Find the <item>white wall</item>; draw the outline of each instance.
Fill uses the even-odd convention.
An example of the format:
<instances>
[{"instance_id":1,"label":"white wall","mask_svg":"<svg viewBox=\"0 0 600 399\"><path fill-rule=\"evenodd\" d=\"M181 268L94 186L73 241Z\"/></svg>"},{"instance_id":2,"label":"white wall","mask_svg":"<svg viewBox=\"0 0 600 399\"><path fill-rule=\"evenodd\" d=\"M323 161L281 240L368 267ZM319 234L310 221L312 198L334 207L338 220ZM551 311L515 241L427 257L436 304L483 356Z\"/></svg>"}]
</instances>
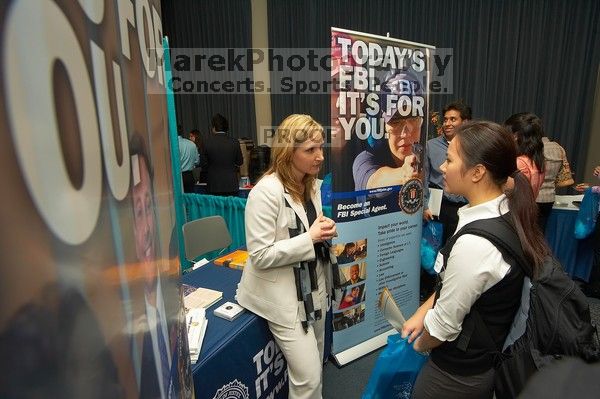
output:
<instances>
[{"instance_id":1,"label":"white wall","mask_svg":"<svg viewBox=\"0 0 600 399\"><path fill-rule=\"evenodd\" d=\"M252 44L253 48L268 50L269 47L268 36L268 25L267 0L251 0L252 18ZM266 139L264 130L272 125L271 102L270 93L255 93L255 109L257 140L257 145L270 144ZM255 66L254 73L254 81L265 81L265 87L270 87L270 78L267 61Z\"/></svg>"}]
</instances>

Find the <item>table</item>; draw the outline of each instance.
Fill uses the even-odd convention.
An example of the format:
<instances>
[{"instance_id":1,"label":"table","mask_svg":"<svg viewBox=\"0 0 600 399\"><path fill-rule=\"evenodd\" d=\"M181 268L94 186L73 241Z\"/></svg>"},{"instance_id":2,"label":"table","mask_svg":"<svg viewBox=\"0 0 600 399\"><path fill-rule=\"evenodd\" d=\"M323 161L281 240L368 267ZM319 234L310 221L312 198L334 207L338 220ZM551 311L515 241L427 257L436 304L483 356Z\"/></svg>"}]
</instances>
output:
<instances>
[{"instance_id":1,"label":"table","mask_svg":"<svg viewBox=\"0 0 600 399\"><path fill-rule=\"evenodd\" d=\"M196 398L204 399L224 398L287 398L288 392L287 366L284 357L275 344L266 322L252 313L247 311L232 322L213 316L213 310L227 301L234 301L235 290L241 277L241 271L218 266L210 263L182 276L182 283L223 291L223 299L207 309L208 326L198 362L192 368Z\"/></svg>"},{"instance_id":2,"label":"table","mask_svg":"<svg viewBox=\"0 0 600 399\"><path fill-rule=\"evenodd\" d=\"M560 208L553 208L547 223L545 234L547 241L554 253L561 263L564 269L571 277L587 282L589 278L593 261L593 235L585 239L579 240L575 238L574 233L577 210L576 208Z\"/></svg>"}]
</instances>

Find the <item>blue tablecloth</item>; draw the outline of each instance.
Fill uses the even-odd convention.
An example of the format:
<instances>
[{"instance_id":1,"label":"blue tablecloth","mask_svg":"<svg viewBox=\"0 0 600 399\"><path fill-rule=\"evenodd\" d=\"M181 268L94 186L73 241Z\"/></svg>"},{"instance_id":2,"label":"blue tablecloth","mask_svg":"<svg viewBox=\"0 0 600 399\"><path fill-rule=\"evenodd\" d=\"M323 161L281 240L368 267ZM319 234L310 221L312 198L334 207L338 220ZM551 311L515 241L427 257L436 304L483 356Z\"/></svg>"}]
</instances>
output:
<instances>
[{"instance_id":1,"label":"blue tablecloth","mask_svg":"<svg viewBox=\"0 0 600 399\"><path fill-rule=\"evenodd\" d=\"M574 235L575 223L577 212L576 210L559 209L554 208L551 213L547 223L545 234L546 238L556 257L559 259L565 270L570 276L587 282L590 275L593 259L593 242L592 237L580 240L576 239Z\"/></svg>"},{"instance_id":2,"label":"blue tablecloth","mask_svg":"<svg viewBox=\"0 0 600 399\"><path fill-rule=\"evenodd\" d=\"M227 301L233 301L237 284L241 277L241 271L208 264L182 276L182 283L223 291L223 299L207 309L208 326L198 362L192 368L196 398L253 398L268 397L274 391L274 398L286 398L288 393L288 383L285 359L275 344L264 320L247 311L232 322L213 316L214 309Z\"/></svg>"}]
</instances>

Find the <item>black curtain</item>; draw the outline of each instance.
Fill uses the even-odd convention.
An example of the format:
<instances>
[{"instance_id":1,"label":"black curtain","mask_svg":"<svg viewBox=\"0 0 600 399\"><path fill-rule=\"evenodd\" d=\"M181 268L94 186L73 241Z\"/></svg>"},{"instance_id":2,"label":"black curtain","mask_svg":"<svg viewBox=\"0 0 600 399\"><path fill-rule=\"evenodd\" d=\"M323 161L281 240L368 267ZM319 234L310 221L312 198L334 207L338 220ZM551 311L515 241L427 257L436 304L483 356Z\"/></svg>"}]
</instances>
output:
<instances>
[{"instance_id":1,"label":"black curtain","mask_svg":"<svg viewBox=\"0 0 600 399\"><path fill-rule=\"evenodd\" d=\"M249 0L229 0L225 1L209 0L162 0L162 15L164 34L168 36L171 49L179 48L210 49L244 49L252 47L252 37L251 4ZM234 137L248 137L256 141L256 123L253 94L175 94L175 100L178 122L186 133L195 128L206 134L210 131L210 121L213 114L220 113L228 119L230 134Z\"/></svg>"},{"instance_id":2,"label":"black curtain","mask_svg":"<svg viewBox=\"0 0 600 399\"><path fill-rule=\"evenodd\" d=\"M328 49L330 45L330 27L334 26L329 18L335 14L330 10L331 2L327 1L322 2L316 1L280 1L268 0L269 44L270 48L309 48ZM273 94L271 98L272 118L273 125L278 126L285 117L294 113L308 114L324 126L330 125L329 95L325 94ZM274 77L272 73L272 81Z\"/></svg>"},{"instance_id":3,"label":"black curtain","mask_svg":"<svg viewBox=\"0 0 600 399\"><path fill-rule=\"evenodd\" d=\"M397 1L375 0L307 0L285 1L269 0L268 5L269 43L272 48L329 48L331 26L385 36L388 31L391 37L452 49L454 56L453 93L449 95L431 95L430 110L441 110L446 103L459 98L472 106L476 118L493 120L501 123L514 112L532 111L543 119L547 135L561 143L567 152L578 179L583 177L600 52L600 2L596 0L576 0L568 2L561 0L498 1L492 0L411 0ZM328 95L272 95L273 125L290 113L308 113L328 125L330 111Z\"/></svg>"}]
</instances>

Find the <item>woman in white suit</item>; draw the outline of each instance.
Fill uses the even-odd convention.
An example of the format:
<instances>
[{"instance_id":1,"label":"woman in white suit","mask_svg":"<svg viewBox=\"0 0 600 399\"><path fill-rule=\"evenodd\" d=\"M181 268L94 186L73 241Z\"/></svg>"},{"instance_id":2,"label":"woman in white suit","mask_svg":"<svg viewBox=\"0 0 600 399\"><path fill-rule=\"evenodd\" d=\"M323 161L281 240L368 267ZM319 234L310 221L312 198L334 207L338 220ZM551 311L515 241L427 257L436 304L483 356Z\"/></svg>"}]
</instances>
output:
<instances>
[{"instance_id":1,"label":"woman in white suit","mask_svg":"<svg viewBox=\"0 0 600 399\"><path fill-rule=\"evenodd\" d=\"M245 211L247 248L249 255L238 289L237 300L244 307L267 320L269 327L287 362L289 383L289 398L321 398L323 349L325 314L327 310L327 296L331 291L330 249L325 241L333 238L337 233L334 221L322 215L319 183L316 178L323 160L323 127L307 115L291 115L284 120L277 130L272 146L271 167L250 192Z\"/></svg>"}]
</instances>

